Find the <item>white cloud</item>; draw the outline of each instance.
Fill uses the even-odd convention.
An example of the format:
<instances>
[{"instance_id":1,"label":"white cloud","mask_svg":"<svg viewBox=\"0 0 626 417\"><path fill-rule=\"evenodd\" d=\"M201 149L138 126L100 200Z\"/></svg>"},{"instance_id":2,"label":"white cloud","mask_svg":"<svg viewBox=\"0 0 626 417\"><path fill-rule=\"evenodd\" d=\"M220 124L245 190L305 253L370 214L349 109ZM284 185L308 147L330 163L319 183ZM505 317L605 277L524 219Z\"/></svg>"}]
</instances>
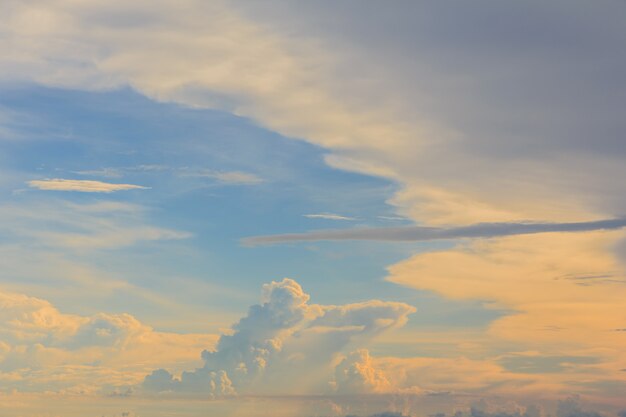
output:
<instances>
[{"instance_id":1,"label":"white cloud","mask_svg":"<svg viewBox=\"0 0 626 417\"><path fill-rule=\"evenodd\" d=\"M263 303L250 307L249 313L233 326L233 334L222 335L214 351L203 351L204 366L193 371L185 372L177 379L165 370L157 370L145 379L144 388L151 390L218 393L234 389L239 393L292 393L298 389L308 392L312 389L323 392L332 378L334 360L342 351L356 343L364 343L374 336L394 326L401 326L406 322L407 316L415 311L414 307L401 303L376 301L338 306L323 306L308 303L309 297L295 281L286 278L281 281L263 285ZM377 370L377 377L383 378Z\"/></svg>"},{"instance_id":2,"label":"white cloud","mask_svg":"<svg viewBox=\"0 0 626 417\"><path fill-rule=\"evenodd\" d=\"M88 192L93 193L109 193L118 191L138 189L148 189L148 187L130 184L119 184L90 180L53 179L45 179L43 180L32 180L27 182L30 187L42 190L63 191Z\"/></svg>"},{"instance_id":3,"label":"white cloud","mask_svg":"<svg viewBox=\"0 0 626 417\"><path fill-rule=\"evenodd\" d=\"M391 385L385 374L381 370L376 368L367 350L362 349L351 353L338 364L335 370L335 375L334 386L338 393L360 394L365 393L378 393L390 390Z\"/></svg>"}]
</instances>

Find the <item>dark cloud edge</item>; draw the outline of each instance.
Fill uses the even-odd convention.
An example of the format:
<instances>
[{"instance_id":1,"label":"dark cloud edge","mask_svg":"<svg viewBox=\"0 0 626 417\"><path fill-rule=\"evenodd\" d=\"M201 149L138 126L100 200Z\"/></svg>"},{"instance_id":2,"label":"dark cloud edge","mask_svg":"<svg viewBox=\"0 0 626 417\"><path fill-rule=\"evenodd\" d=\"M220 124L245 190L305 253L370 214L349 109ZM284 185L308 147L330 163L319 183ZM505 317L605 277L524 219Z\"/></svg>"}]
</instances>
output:
<instances>
[{"instance_id":1,"label":"dark cloud edge","mask_svg":"<svg viewBox=\"0 0 626 417\"><path fill-rule=\"evenodd\" d=\"M372 241L395 242L412 242L453 239L490 238L496 237L553 232L581 232L601 230L616 230L626 227L626 217L583 222L553 223L480 223L466 226L445 228L435 227L412 226L381 228L364 228L323 230L300 233L252 236L243 238L240 242L245 246L269 245L293 242L322 241Z\"/></svg>"}]
</instances>

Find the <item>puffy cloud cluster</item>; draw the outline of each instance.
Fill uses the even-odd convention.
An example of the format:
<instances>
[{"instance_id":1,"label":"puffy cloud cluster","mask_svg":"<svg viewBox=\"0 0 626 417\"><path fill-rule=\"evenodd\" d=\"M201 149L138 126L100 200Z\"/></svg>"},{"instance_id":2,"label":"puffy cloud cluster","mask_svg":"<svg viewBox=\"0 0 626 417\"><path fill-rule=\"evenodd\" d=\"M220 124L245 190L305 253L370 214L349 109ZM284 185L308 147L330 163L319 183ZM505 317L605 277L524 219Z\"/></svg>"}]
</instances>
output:
<instances>
[{"instance_id":1,"label":"puffy cloud cluster","mask_svg":"<svg viewBox=\"0 0 626 417\"><path fill-rule=\"evenodd\" d=\"M88 317L62 314L47 301L19 294L0 292L0 334L4 343L16 347L27 345L37 346L41 349L78 349L90 346L122 348L152 330L148 327L142 324L129 314L108 315L103 313Z\"/></svg>"},{"instance_id":2,"label":"puffy cloud cluster","mask_svg":"<svg viewBox=\"0 0 626 417\"><path fill-rule=\"evenodd\" d=\"M368 351L361 349L351 353L338 364L335 370L335 379L334 384L338 393L362 393L383 392L388 390L391 386L390 382L383 372L375 367Z\"/></svg>"},{"instance_id":3,"label":"puffy cloud cluster","mask_svg":"<svg viewBox=\"0 0 626 417\"><path fill-rule=\"evenodd\" d=\"M133 391L128 389L143 380L143 389L148 392L199 393L222 396L240 393L327 392L334 373L338 392L378 392L390 386L382 372L376 369L366 351L358 350L342 360L342 354L359 346L383 331L404 324L415 308L402 303L375 301L337 306L310 304L309 297L298 283L290 279L264 285L262 303L251 307L246 315L233 326L232 333L222 335L217 344L213 335L180 335L156 332L129 314L99 314L83 316L62 313L48 301L15 293L0 291L0 390L47 391L82 393L108 392L112 395L127 395ZM202 348L203 367L183 372L177 378L169 371L161 369L144 376L161 364L176 373L198 363L198 354Z\"/></svg>"},{"instance_id":4,"label":"puffy cloud cluster","mask_svg":"<svg viewBox=\"0 0 626 417\"><path fill-rule=\"evenodd\" d=\"M313 388L322 389L332 377L332 366L342 351L387 329L404 324L408 315L415 311L414 307L401 303L376 301L338 306L323 306L308 303L309 297L295 280L286 278L281 281L267 284L263 287L263 302L250 308L247 315L232 327L233 333L221 336L215 350L202 352L204 366L191 372L183 372L180 378L174 378L169 372L162 369L155 371L144 380L143 388L153 391L170 391L203 392L211 394L228 394L233 392L233 388L242 393L277 393L292 392L294 388L308 389ZM377 392L390 385L380 371L372 369L372 362L367 352L362 350L351 354L339 364L336 385L341 392ZM355 380L359 378L364 379L360 384Z\"/></svg>"},{"instance_id":5,"label":"puffy cloud cluster","mask_svg":"<svg viewBox=\"0 0 626 417\"><path fill-rule=\"evenodd\" d=\"M185 336L156 332L129 314L108 314L100 313L89 317L61 313L48 301L20 294L0 291L0 390L92 392L100 391L107 385L131 385L136 383L149 368L154 366L152 361L193 363L183 350L209 344L215 339L211 336L191 335ZM156 353L164 348L173 348L170 352Z\"/></svg>"},{"instance_id":6,"label":"puffy cloud cluster","mask_svg":"<svg viewBox=\"0 0 626 417\"><path fill-rule=\"evenodd\" d=\"M222 396L234 394L235 392L231 382L225 371L210 371L205 368L201 368L193 372L183 372L180 379L175 379L168 371L161 369L155 371L146 377L143 383L143 387L149 391L158 392L170 392L207 393Z\"/></svg>"}]
</instances>

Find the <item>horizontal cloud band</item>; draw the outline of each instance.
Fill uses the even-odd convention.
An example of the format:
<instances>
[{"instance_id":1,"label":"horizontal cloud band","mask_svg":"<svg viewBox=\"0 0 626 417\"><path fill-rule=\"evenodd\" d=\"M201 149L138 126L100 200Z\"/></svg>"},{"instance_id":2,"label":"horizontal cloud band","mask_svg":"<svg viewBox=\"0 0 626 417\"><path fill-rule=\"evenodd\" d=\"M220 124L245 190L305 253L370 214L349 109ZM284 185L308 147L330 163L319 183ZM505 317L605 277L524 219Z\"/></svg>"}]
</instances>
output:
<instances>
[{"instance_id":1,"label":"horizontal cloud band","mask_svg":"<svg viewBox=\"0 0 626 417\"><path fill-rule=\"evenodd\" d=\"M32 188L36 188L41 190L60 191L88 192L93 193L109 193L119 191L138 189L148 189L149 187L131 184L108 183L106 182L91 180L78 180L54 178L55 179L34 180L28 181L28 185Z\"/></svg>"},{"instance_id":2,"label":"horizontal cloud band","mask_svg":"<svg viewBox=\"0 0 626 417\"><path fill-rule=\"evenodd\" d=\"M414 226L382 228L365 228L330 230L325 230L300 233L273 235L255 236L242 239L243 244L250 246L302 241L343 240L368 240L398 242L423 241L468 238L485 238L514 235L554 232L579 232L599 230L612 230L626 227L626 218L618 218L584 222L558 223L480 223L467 226L446 228Z\"/></svg>"}]
</instances>

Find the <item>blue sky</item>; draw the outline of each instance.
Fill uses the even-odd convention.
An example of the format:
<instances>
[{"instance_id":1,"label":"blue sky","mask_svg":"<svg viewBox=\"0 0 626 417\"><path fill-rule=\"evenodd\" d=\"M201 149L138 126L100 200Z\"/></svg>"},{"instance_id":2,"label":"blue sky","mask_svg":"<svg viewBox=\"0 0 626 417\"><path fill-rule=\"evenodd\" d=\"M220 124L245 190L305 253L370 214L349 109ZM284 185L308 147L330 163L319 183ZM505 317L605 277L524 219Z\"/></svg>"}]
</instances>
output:
<instances>
[{"instance_id":1,"label":"blue sky","mask_svg":"<svg viewBox=\"0 0 626 417\"><path fill-rule=\"evenodd\" d=\"M342 303L348 293L353 301L367 300L373 291L382 299L397 299L426 308L426 315L415 320L428 325L483 325L497 313L486 311L477 303L445 301L430 293L404 290L383 280L386 265L399 261L409 253L447 247L447 243L419 244L386 244L317 242L264 247L247 247L239 241L248 236L341 227L399 225L407 224L409 220L396 216L385 203L396 187L392 182L330 168L323 161L324 149L284 137L260 127L250 120L219 111L191 109L170 103L155 103L128 89L93 93L38 87L23 86L5 90L1 105L17 115L10 127L19 140L4 141L2 149L10 162L7 166L24 182L16 188L7 187L7 203L34 207L60 200L81 204L111 201L135 204L146 208L145 221L151 224L191 233L187 239L117 249L111 248L102 253L80 253L74 256L159 293L161 280L173 282L180 276L208 282L230 292L230 296L205 294L213 306L236 315L257 298L257 287L277 277L296 277L320 301L333 304ZM129 183L149 187L110 195L57 191L29 190L25 185L28 180L61 178ZM227 182L208 176L220 172L242 172L258 178L250 183ZM122 302L112 310L149 317L150 305L137 308ZM305 218L305 214L337 213L351 220ZM67 312L88 313L93 307L76 302ZM186 330L217 331L200 323L187 325ZM161 330L178 330L157 321L152 324ZM208 300L199 298L193 302L203 307Z\"/></svg>"}]
</instances>

